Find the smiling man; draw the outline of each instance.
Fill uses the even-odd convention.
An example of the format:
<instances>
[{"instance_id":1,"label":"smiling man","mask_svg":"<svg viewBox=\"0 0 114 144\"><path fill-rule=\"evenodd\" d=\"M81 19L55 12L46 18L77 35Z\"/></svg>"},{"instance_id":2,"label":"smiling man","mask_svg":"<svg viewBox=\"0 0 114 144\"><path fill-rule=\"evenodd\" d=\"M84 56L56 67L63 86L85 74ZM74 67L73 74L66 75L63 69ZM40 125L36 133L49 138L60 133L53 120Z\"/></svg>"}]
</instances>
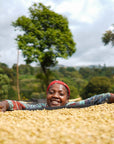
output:
<instances>
[{"instance_id":1,"label":"smiling man","mask_svg":"<svg viewBox=\"0 0 114 144\"><path fill-rule=\"evenodd\" d=\"M7 100L0 102L0 108L2 112L4 112L8 110L39 110L46 109L50 110L50 109L67 108L82 108L95 105L106 103L114 103L114 94L110 93L105 93L93 96L87 99L77 102L69 102L70 94L70 90L67 84L61 81L57 80L55 80L50 83L47 89L47 102L46 104L42 103L34 104L36 105L27 104L21 101L9 100Z\"/></svg>"},{"instance_id":2,"label":"smiling man","mask_svg":"<svg viewBox=\"0 0 114 144\"><path fill-rule=\"evenodd\" d=\"M54 81L52 82L51 82L47 89L47 105L51 107L59 106L63 106L67 104L68 102L68 101L70 94L70 89L69 88L64 82L60 81Z\"/></svg>"}]
</instances>

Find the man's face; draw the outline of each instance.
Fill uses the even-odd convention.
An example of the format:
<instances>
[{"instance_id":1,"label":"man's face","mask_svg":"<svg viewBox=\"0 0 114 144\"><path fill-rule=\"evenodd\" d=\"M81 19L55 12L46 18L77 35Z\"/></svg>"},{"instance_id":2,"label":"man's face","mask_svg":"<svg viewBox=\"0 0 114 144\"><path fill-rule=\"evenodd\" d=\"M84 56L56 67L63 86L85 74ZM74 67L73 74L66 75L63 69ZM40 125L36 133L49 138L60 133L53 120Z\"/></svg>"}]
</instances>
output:
<instances>
[{"instance_id":1,"label":"man's face","mask_svg":"<svg viewBox=\"0 0 114 144\"><path fill-rule=\"evenodd\" d=\"M68 98L67 89L65 88L66 87L60 84L53 84L50 88L47 95L47 102L48 106L52 107L57 106L63 106L68 102Z\"/></svg>"}]
</instances>

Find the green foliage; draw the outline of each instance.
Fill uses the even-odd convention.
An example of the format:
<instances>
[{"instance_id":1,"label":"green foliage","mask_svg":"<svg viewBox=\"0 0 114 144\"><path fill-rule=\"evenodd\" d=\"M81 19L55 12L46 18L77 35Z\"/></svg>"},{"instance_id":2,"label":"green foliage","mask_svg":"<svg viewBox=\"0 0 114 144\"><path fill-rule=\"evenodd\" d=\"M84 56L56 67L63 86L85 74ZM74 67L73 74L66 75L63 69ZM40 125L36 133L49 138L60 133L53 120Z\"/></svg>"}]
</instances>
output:
<instances>
[{"instance_id":1,"label":"green foliage","mask_svg":"<svg viewBox=\"0 0 114 144\"><path fill-rule=\"evenodd\" d=\"M113 29L112 31L110 30L106 31L103 35L102 40L105 45L109 44L109 43L113 44L111 45L114 46L114 24L112 25Z\"/></svg>"},{"instance_id":2,"label":"green foliage","mask_svg":"<svg viewBox=\"0 0 114 144\"><path fill-rule=\"evenodd\" d=\"M89 80L93 77L98 76L105 76L109 78L111 78L114 74L114 67L106 67L105 66L101 67L96 68L96 67L91 68L87 67L83 67L79 69L79 73L82 75L83 79Z\"/></svg>"},{"instance_id":3,"label":"green foliage","mask_svg":"<svg viewBox=\"0 0 114 144\"><path fill-rule=\"evenodd\" d=\"M75 72L77 70L73 67L67 67L66 70L70 72Z\"/></svg>"},{"instance_id":4,"label":"green foliage","mask_svg":"<svg viewBox=\"0 0 114 144\"><path fill-rule=\"evenodd\" d=\"M3 67L4 69L4 67L8 68L8 65L4 63L1 63L0 61L0 67Z\"/></svg>"},{"instance_id":5,"label":"green foliage","mask_svg":"<svg viewBox=\"0 0 114 144\"><path fill-rule=\"evenodd\" d=\"M114 83L112 86L111 84L111 88L110 92L113 93L114 93Z\"/></svg>"},{"instance_id":6,"label":"green foliage","mask_svg":"<svg viewBox=\"0 0 114 144\"><path fill-rule=\"evenodd\" d=\"M13 74L14 74L13 70L8 68L8 66L6 64L2 63L0 63L0 74L5 74L9 77L11 85L12 84L16 83L15 82L15 78Z\"/></svg>"},{"instance_id":7,"label":"green foliage","mask_svg":"<svg viewBox=\"0 0 114 144\"><path fill-rule=\"evenodd\" d=\"M34 73L34 68L33 67L29 65L25 65L21 64L19 67L19 74L26 74L33 75Z\"/></svg>"},{"instance_id":8,"label":"green foliage","mask_svg":"<svg viewBox=\"0 0 114 144\"><path fill-rule=\"evenodd\" d=\"M6 74L0 74L0 100L7 99L8 97L8 93L10 80Z\"/></svg>"},{"instance_id":9,"label":"green foliage","mask_svg":"<svg viewBox=\"0 0 114 144\"><path fill-rule=\"evenodd\" d=\"M98 66L100 67L90 67L92 68L87 67L83 67L78 70L72 67L60 67L58 70L57 66L54 70L54 68L49 71L48 71L50 83L53 80L57 79L66 82L69 86L71 91L71 95L70 97L71 99L76 98L80 96L84 99L93 95L106 92L110 92L114 93L114 67L109 67L103 66L105 67ZM19 78L20 88L21 100L28 100L32 98L36 98L37 99L42 98L46 98L46 90L47 88L45 84L46 81L45 76L40 67L33 67L29 65L20 65L19 68L20 69ZM4 90L4 93L0 94L0 99L13 99L17 100L18 99L17 95L16 74L16 65L12 65L14 66L11 68L9 68L3 64L1 65L0 66L0 73L2 76L0 83L0 89ZM15 81L15 83L12 83L12 77ZM8 82L4 80L8 78ZM5 83L2 82L5 81ZM5 79L4 77L5 74ZM7 86L2 86L5 85Z\"/></svg>"},{"instance_id":10,"label":"green foliage","mask_svg":"<svg viewBox=\"0 0 114 144\"><path fill-rule=\"evenodd\" d=\"M1 99L17 99L17 91L15 89L16 79L15 75L16 76L14 71L13 70L13 69L8 68L8 66L4 63L0 63L0 73L2 81L1 82L1 86L2 84L1 89L1 95L0 93ZM2 83L4 80L5 83L4 84Z\"/></svg>"},{"instance_id":11,"label":"green foliage","mask_svg":"<svg viewBox=\"0 0 114 144\"><path fill-rule=\"evenodd\" d=\"M63 15L58 14L51 10L50 11L50 7L45 6L41 3L38 4L34 3L29 9L29 17L23 16L19 17L16 21L12 23L14 27L18 28L25 33L18 35L16 39L18 44L19 49L21 49L25 58L26 63L37 62L39 63L45 76L45 78L47 82L46 84L48 84L50 80L49 79L48 75L49 71L49 67L54 66L57 64L57 59L58 57L67 58L73 54L76 50L75 46L75 42L73 41L73 37L71 32L69 28L68 27L68 22L67 18L62 16Z\"/></svg>"},{"instance_id":12,"label":"green foliage","mask_svg":"<svg viewBox=\"0 0 114 144\"><path fill-rule=\"evenodd\" d=\"M16 91L15 87L9 86L8 93L8 95L7 99L12 100L18 100L17 89Z\"/></svg>"},{"instance_id":13,"label":"green foliage","mask_svg":"<svg viewBox=\"0 0 114 144\"><path fill-rule=\"evenodd\" d=\"M74 99L78 97L79 95L78 89L74 86L72 86L74 85L70 86L70 90L71 94L70 95L70 99Z\"/></svg>"},{"instance_id":14,"label":"green foliage","mask_svg":"<svg viewBox=\"0 0 114 144\"><path fill-rule=\"evenodd\" d=\"M46 80L49 79L50 81L54 78L53 73L51 70L47 69L47 73L45 77L45 75L42 70L43 69L39 69L39 71L37 73L36 77L39 81L40 79L41 88L43 91L46 90L47 86L49 83L50 82ZM47 77L48 77L48 78L47 79Z\"/></svg>"},{"instance_id":15,"label":"green foliage","mask_svg":"<svg viewBox=\"0 0 114 144\"><path fill-rule=\"evenodd\" d=\"M84 67L80 68L79 72L83 77L85 79L89 79L90 76L91 78L93 71L89 68L87 67L83 68ZM95 72L95 71L94 70L94 72Z\"/></svg>"},{"instance_id":16,"label":"green foliage","mask_svg":"<svg viewBox=\"0 0 114 144\"><path fill-rule=\"evenodd\" d=\"M104 93L109 92L111 88L111 84L109 78L105 77L94 77L91 79L90 80L84 90L82 90L81 95L81 96L83 99L88 98L94 95Z\"/></svg>"},{"instance_id":17,"label":"green foliage","mask_svg":"<svg viewBox=\"0 0 114 144\"><path fill-rule=\"evenodd\" d=\"M106 67L98 68L92 67L94 68L88 68L88 72L89 71L91 72L83 76L81 74L82 73L83 75L85 72L85 68L81 69L84 70L80 72L80 70L78 71L71 68L68 68L61 67L61 68L54 70L53 69L50 73L50 82L56 79L61 80L67 83L69 86L71 90L71 97L69 98L75 98L79 97L81 92L85 90L87 88L85 88L92 77L97 76L105 76L110 79L111 85L111 87L110 92L114 92L114 67ZM44 75L41 69L42 68L34 68L39 70L38 71L37 76L35 71L33 76L32 74L31 76L26 74L22 75L20 75L20 81L21 97L24 97L28 99L33 98L46 98L46 89L47 87L43 84L45 83ZM91 96L94 94L90 94ZM91 75L88 74L92 73L91 74ZM36 77L37 79L34 78ZM71 69L71 72L70 70ZM27 92L28 91L30 92Z\"/></svg>"}]
</instances>

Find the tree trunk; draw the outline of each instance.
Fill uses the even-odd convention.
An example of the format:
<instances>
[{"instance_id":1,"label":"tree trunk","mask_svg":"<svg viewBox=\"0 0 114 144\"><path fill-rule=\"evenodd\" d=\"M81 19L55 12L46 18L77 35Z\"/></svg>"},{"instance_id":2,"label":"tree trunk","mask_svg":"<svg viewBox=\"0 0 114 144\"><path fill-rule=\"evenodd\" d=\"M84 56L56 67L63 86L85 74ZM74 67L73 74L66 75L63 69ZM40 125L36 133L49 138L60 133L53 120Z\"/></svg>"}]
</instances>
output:
<instances>
[{"instance_id":1,"label":"tree trunk","mask_svg":"<svg viewBox=\"0 0 114 144\"><path fill-rule=\"evenodd\" d=\"M41 67L43 72L45 76L45 80L44 80L46 85L46 89L49 84L49 78L48 69L46 69L41 63Z\"/></svg>"}]
</instances>

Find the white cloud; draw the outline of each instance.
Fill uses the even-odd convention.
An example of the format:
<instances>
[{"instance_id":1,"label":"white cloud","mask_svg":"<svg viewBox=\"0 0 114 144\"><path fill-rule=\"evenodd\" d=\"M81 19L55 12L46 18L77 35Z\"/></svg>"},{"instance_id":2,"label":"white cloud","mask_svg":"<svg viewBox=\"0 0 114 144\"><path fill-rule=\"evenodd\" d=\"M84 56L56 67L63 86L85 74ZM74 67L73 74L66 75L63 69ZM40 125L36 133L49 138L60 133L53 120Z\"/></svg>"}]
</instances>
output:
<instances>
[{"instance_id":1,"label":"white cloud","mask_svg":"<svg viewBox=\"0 0 114 144\"><path fill-rule=\"evenodd\" d=\"M63 1L59 6L55 8L56 11L62 13L69 13L72 20L73 19L77 19L79 21L84 22L91 23L96 19L100 12L102 8L102 6L99 1L100 0L70 0L72 1L66 0L68 1Z\"/></svg>"},{"instance_id":2,"label":"white cloud","mask_svg":"<svg viewBox=\"0 0 114 144\"><path fill-rule=\"evenodd\" d=\"M62 13L68 13L66 12L70 13L72 18L75 18L79 16L80 14L80 12L83 7L83 0L76 0L78 1L73 0L69 1L68 0L63 2L59 5L58 6L57 8L56 6L56 11Z\"/></svg>"},{"instance_id":3,"label":"white cloud","mask_svg":"<svg viewBox=\"0 0 114 144\"><path fill-rule=\"evenodd\" d=\"M114 33L114 26L111 26L107 29L113 31Z\"/></svg>"},{"instance_id":4,"label":"white cloud","mask_svg":"<svg viewBox=\"0 0 114 144\"><path fill-rule=\"evenodd\" d=\"M8 0L6 1L1 1L0 16L0 62L3 62L11 66L17 61L17 45L14 39L15 39L17 34L14 30L14 29L11 25L12 21L14 21L20 16L24 15L28 15L28 8L35 2L40 2L47 6L49 6L50 5L52 10L63 15L67 17L69 21L69 26L73 34L74 40L77 44L77 50L75 54L70 58L67 60L59 59L59 63L61 64L70 65L75 65L100 64L113 65L114 67L114 49L109 46L104 46L101 40L102 35L114 22L114 14L113 16L114 10L114 0L101 0L103 1L95 0L42 0ZM20 54L20 63L24 63L23 58Z\"/></svg>"}]
</instances>

